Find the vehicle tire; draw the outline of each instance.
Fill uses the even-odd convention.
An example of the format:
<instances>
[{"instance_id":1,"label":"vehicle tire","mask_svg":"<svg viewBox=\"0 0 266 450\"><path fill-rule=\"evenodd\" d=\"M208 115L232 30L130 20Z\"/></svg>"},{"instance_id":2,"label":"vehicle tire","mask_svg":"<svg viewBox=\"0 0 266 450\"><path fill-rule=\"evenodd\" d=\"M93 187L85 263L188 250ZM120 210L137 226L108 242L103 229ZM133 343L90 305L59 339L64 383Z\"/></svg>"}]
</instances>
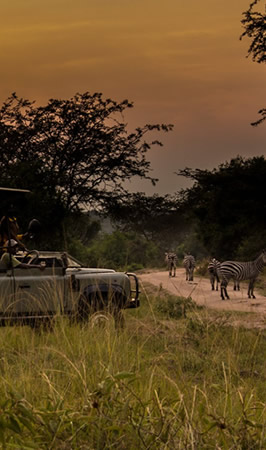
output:
<instances>
[{"instance_id":1,"label":"vehicle tire","mask_svg":"<svg viewBox=\"0 0 266 450\"><path fill-rule=\"evenodd\" d=\"M78 306L77 317L76 316L77 321L82 322L87 322L89 318L93 312L89 299L84 295L81 295L78 302Z\"/></svg>"},{"instance_id":2,"label":"vehicle tire","mask_svg":"<svg viewBox=\"0 0 266 450\"><path fill-rule=\"evenodd\" d=\"M125 303L125 299L119 294L119 296L114 297L114 301L109 304L107 300L101 297L97 299L97 295L92 297L87 298L85 295L82 295L79 300L78 307L78 312L77 316L79 321L84 322L91 321L91 318L96 316L98 313L100 319L101 315L104 322L105 319L102 316L111 317L115 324L116 329L123 328L125 323L123 310L122 307Z\"/></svg>"},{"instance_id":3,"label":"vehicle tire","mask_svg":"<svg viewBox=\"0 0 266 450\"><path fill-rule=\"evenodd\" d=\"M89 322L89 325L93 328L106 328L114 325L114 319L113 315L105 311L100 311L91 315L88 322Z\"/></svg>"}]
</instances>

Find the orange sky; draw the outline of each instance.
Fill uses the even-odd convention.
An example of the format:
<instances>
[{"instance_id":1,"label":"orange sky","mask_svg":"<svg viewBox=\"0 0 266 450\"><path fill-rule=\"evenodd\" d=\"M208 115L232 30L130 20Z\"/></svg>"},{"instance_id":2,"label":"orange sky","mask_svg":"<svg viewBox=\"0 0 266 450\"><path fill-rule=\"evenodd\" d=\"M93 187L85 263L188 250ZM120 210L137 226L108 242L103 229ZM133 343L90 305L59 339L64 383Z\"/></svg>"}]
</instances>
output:
<instances>
[{"instance_id":1,"label":"orange sky","mask_svg":"<svg viewBox=\"0 0 266 450\"><path fill-rule=\"evenodd\" d=\"M159 136L165 147L152 150L147 157L152 161L153 175L161 179L156 188L152 188L147 182L132 182L132 188L150 193L172 193L186 185L185 180L176 176L174 172L185 167L211 169L239 154L247 157L265 154L265 123L255 129L249 124L258 118L257 111L266 105L265 65L255 63L246 58L249 42L246 38L240 42L242 12L247 9L251 0L44 0L2 0L0 10L0 45L1 67L0 99L1 103L14 91L20 96L44 105L49 98L69 98L77 92L102 92L104 96L120 101L126 98L134 102L135 107L127 114L126 119L131 127L151 123L174 123L174 130L170 134Z\"/></svg>"}]
</instances>

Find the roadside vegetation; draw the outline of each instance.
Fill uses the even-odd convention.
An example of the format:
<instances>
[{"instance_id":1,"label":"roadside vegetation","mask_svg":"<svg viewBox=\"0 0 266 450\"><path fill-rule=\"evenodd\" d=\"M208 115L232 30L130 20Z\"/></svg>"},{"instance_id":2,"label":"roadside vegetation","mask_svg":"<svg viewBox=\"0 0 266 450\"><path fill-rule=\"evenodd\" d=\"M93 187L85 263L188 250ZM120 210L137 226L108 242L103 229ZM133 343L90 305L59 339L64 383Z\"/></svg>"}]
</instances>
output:
<instances>
[{"instance_id":1,"label":"roadside vegetation","mask_svg":"<svg viewBox=\"0 0 266 450\"><path fill-rule=\"evenodd\" d=\"M83 325L71 324L65 319L57 318L52 331L33 330L28 327L1 327L0 438L2 448L71 449L137 448L150 449L174 448L178 449L211 448L264 449L266 444L266 370L265 363L266 337L265 330L231 327L229 316L197 307L192 300L172 296L148 286L142 286L142 306L137 310L127 310L125 329L115 330L111 319L103 328L93 322Z\"/></svg>"}]
</instances>

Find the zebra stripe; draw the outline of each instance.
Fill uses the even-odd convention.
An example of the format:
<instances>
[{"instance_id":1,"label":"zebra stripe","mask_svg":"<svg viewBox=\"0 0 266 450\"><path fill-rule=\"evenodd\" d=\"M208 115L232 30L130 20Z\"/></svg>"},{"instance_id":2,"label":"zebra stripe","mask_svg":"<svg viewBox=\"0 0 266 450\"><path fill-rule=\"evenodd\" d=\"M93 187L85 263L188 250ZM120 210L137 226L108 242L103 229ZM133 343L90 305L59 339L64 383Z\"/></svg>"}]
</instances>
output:
<instances>
[{"instance_id":1,"label":"zebra stripe","mask_svg":"<svg viewBox=\"0 0 266 450\"><path fill-rule=\"evenodd\" d=\"M247 262L230 261L226 261L221 263L218 269L218 274L221 279L221 297L223 301L225 298L229 299L227 291L227 286L230 279L232 278L239 282L243 280L249 280L248 293L248 298L256 298L254 294L254 284L258 276L262 271L266 262L266 251L262 250L260 254L255 260Z\"/></svg>"},{"instance_id":2,"label":"zebra stripe","mask_svg":"<svg viewBox=\"0 0 266 450\"><path fill-rule=\"evenodd\" d=\"M176 267L178 259L176 254L172 252L166 252L165 255L165 260L168 266L169 276L170 277L175 277L176 275Z\"/></svg>"},{"instance_id":3,"label":"zebra stripe","mask_svg":"<svg viewBox=\"0 0 266 450\"><path fill-rule=\"evenodd\" d=\"M185 255L183 261L183 265L186 271L186 280L189 281L193 281L193 277L195 266L195 260L194 256L190 255Z\"/></svg>"},{"instance_id":4,"label":"zebra stripe","mask_svg":"<svg viewBox=\"0 0 266 450\"><path fill-rule=\"evenodd\" d=\"M218 270L220 266L220 261L219 261L214 258L209 262L208 269L212 290L214 290L218 291L219 287L220 279L218 274ZM240 282L234 279L233 281L234 283L234 288L235 292L236 290L240 291ZM216 282L216 288L215 285L215 280Z\"/></svg>"}]
</instances>

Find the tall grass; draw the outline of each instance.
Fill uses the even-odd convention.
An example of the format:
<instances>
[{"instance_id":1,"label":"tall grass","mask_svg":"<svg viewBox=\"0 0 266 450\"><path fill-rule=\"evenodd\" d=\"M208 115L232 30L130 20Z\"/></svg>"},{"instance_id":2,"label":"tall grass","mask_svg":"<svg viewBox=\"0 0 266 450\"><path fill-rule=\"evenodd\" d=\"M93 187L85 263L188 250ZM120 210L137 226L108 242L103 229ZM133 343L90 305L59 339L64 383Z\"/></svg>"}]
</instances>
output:
<instances>
[{"instance_id":1,"label":"tall grass","mask_svg":"<svg viewBox=\"0 0 266 450\"><path fill-rule=\"evenodd\" d=\"M89 324L71 324L65 319L57 317L52 332L36 331L28 327L6 327L0 329L0 442L3 449L19 448L56 449L215 449L263 449L266 445L266 394L265 390L266 372L265 362L266 332L261 330L230 327L230 321L220 313L214 313L198 308L191 300L184 306L185 300L146 288L142 300L142 305L138 310L125 312L126 324L124 329L116 330L111 319L103 328Z\"/></svg>"}]
</instances>

